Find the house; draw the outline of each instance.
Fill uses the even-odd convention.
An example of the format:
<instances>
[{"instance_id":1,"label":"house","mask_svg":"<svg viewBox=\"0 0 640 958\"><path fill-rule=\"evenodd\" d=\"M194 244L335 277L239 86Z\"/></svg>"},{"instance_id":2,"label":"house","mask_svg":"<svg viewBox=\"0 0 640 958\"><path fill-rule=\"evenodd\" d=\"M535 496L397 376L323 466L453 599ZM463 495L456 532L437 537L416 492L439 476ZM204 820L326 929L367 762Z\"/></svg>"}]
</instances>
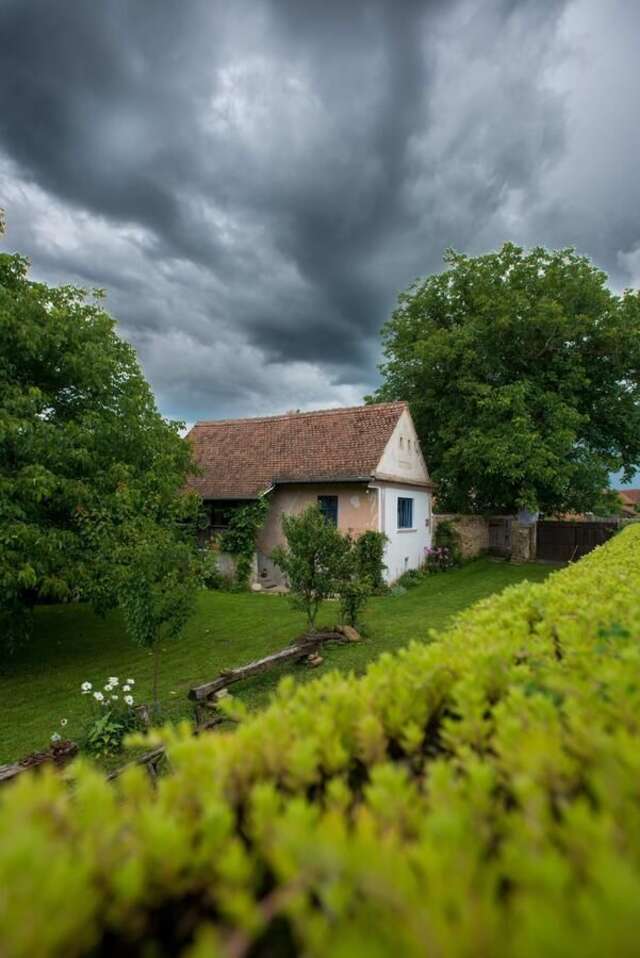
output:
<instances>
[{"instance_id":1,"label":"house","mask_svg":"<svg viewBox=\"0 0 640 958\"><path fill-rule=\"evenodd\" d=\"M625 516L637 518L640 512L640 489L622 489L618 491L622 505L622 509Z\"/></svg>"},{"instance_id":2,"label":"house","mask_svg":"<svg viewBox=\"0 0 640 958\"><path fill-rule=\"evenodd\" d=\"M281 574L269 558L273 548L283 542L282 515L302 512L312 503L318 503L328 520L336 523L339 529L356 537L366 530L384 531L388 538L385 557L387 581L395 581L404 571L419 567L431 542L432 503L431 484L408 406L404 401L246 419L197 422L188 435L201 474L189 482L190 487L202 496L213 532L224 528L231 508L267 495L271 506L257 544L256 576L264 581L281 583Z\"/></svg>"}]
</instances>

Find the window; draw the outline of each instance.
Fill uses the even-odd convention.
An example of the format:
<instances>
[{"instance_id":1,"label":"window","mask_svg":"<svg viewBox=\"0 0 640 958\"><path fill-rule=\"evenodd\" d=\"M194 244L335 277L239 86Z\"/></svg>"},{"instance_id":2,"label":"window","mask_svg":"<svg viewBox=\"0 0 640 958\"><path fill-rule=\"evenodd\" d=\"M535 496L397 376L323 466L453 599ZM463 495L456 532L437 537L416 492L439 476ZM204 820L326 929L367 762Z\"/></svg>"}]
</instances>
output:
<instances>
[{"instance_id":1,"label":"window","mask_svg":"<svg viewBox=\"0 0 640 958\"><path fill-rule=\"evenodd\" d=\"M225 506L212 505L210 509L210 523L213 529L224 529L228 527L229 521L229 509Z\"/></svg>"},{"instance_id":2,"label":"window","mask_svg":"<svg viewBox=\"0 0 640 958\"><path fill-rule=\"evenodd\" d=\"M397 525L398 529L409 529L413 528L413 499L409 498L399 497L397 501L398 505Z\"/></svg>"},{"instance_id":3,"label":"window","mask_svg":"<svg viewBox=\"0 0 640 958\"><path fill-rule=\"evenodd\" d=\"M402 436L401 436L399 440L399 448L402 449L404 448L404 440Z\"/></svg>"},{"instance_id":4,"label":"window","mask_svg":"<svg viewBox=\"0 0 640 958\"><path fill-rule=\"evenodd\" d=\"M411 441L409 438L407 441L407 446L409 453L411 450Z\"/></svg>"},{"instance_id":5,"label":"window","mask_svg":"<svg viewBox=\"0 0 640 958\"><path fill-rule=\"evenodd\" d=\"M331 523L337 526L338 520L338 496L324 495L322 496L318 496L318 502L320 510L326 521Z\"/></svg>"}]
</instances>

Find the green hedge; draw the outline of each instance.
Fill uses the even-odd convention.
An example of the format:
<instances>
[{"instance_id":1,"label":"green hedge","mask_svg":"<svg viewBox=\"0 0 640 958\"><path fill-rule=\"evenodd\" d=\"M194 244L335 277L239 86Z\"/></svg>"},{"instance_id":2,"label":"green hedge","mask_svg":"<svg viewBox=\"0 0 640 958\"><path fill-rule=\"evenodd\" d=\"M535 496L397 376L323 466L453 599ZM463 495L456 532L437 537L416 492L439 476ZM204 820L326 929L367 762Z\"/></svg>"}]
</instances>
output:
<instances>
[{"instance_id":1,"label":"green hedge","mask_svg":"<svg viewBox=\"0 0 640 958\"><path fill-rule=\"evenodd\" d=\"M298 688L284 680L272 705L231 732L192 738L187 727L170 734L171 771L154 790L141 769L133 769L112 786L93 768L80 768L72 790L53 774L24 776L0 795L0 952L6 956L97 955L280 956L299 954L337 958L444 956L579 956L636 955L640 880L640 527L630 527L587 557L539 585L521 584L472 608L441 636L378 660L361 680L334 674Z\"/></svg>"}]
</instances>

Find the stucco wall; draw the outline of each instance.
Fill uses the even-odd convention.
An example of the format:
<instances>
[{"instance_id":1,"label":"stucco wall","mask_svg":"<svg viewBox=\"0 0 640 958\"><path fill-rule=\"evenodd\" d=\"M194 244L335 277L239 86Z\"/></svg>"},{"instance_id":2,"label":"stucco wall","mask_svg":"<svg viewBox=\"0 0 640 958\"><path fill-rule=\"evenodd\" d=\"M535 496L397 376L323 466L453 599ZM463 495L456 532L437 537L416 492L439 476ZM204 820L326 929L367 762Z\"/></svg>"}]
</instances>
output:
<instances>
[{"instance_id":1,"label":"stucco wall","mask_svg":"<svg viewBox=\"0 0 640 958\"><path fill-rule=\"evenodd\" d=\"M405 410L400 417L386 446L376 470L376 475L398 481L406 480L412 482L428 483L429 479L426 465L420 447L417 435L409 412Z\"/></svg>"},{"instance_id":2,"label":"stucco wall","mask_svg":"<svg viewBox=\"0 0 640 958\"><path fill-rule=\"evenodd\" d=\"M386 582L395 582L407 569L417 569L424 563L425 551L431 544L431 491L414 486L388 483L376 483L380 500L380 530L386 534L389 540L385 546ZM413 509L413 528L409 530L397 529L398 497L412 498L414 502Z\"/></svg>"},{"instance_id":3,"label":"stucco wall","mask_svg":"<svg viewBox=\"0 0 640 958\"><path fill-rule=\"evenodd\" d=\"M365 530L378 530L377 493L369 489L367 483L343 483L319 484L290 484L276 487L269 497L271 505L266 522L258 538L258 561L259 571L266 571L270 578L280 581L280 574L268 558L274 546L286 544L282 531L282 514L301 514L309 505L316 504L320 495L334 495L338 497L338 528L343 532L357 536Z\"/></svg>"},{"instance_id":4,"label":"stucco wall","mask_svg":"<svg viewBox=\"0 0 640 958\"><path fill-rule=\"evenodd\" d=\"M264 572L272 581L281 582L281 574L268 558L274 547L285 543L282 531L282 514L301 514L309 505L317 503L320 495L338 495L338 529L356 536L368 530L384 531L389 540L385 549L386 581L393 582L406 570L420 567L424 561L425 550L431 543L430 491L411 485L376 482L370 487L365 483L325 484L294 484L278 487L270 494L271 507L258 539L258 573ZM414 498L414 528L410 530L397 530L397 496Z\"/></svg>"}]
</instances>

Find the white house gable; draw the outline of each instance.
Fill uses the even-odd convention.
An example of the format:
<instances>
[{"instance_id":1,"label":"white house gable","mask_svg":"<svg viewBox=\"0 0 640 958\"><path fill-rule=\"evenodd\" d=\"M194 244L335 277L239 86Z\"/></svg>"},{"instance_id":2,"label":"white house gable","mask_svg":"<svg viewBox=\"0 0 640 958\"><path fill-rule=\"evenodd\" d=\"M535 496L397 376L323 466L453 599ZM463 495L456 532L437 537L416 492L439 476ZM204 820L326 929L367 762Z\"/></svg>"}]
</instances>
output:
<instances>
[{"instance_id":1,"label":"white house gable","mask_svg":"<svg viewBox=\"0 0 640 958\"><path fill-rule=\"evenodd\" d=\"M388 441L374 473L375 478L429 484L429 479L427 468L421 451L419 442L413 421L408 409L405 409L400 416L391 436Z\"/></svg>"}]
</instances>

